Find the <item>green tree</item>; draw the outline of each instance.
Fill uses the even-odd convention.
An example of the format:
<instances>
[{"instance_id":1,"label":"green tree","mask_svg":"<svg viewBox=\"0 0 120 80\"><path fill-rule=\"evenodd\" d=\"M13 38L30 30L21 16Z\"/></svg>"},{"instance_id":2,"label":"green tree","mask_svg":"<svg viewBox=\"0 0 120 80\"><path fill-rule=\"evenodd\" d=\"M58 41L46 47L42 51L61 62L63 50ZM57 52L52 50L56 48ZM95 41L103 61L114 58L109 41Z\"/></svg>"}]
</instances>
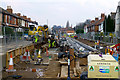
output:
<instances>
[{"instance_id":1,"label":"green tree","mask_svg":"<svg viewBox=\"0 0 120 80\"><path fill-rule=\"evenodd\" d=\"M103 29L105 33L105 26L106 26L106 32L114 32L115 30L115 20L111 19L111 16L109 14L107 18L106 16L105 19L103 26L104 26ZM105 25L105 24L106 24L106 25Z\"/></svg>"},{"instance_id":2,"label":"green tree","mask_svg":"<svg viewBox=\"0 0 120 80\"><path fill-rule=\"evenodd\" d=\"M77 29L76 32L76 34L83 33L84 33L84 30L82 29Z\"/></svg>"}]
</instances>

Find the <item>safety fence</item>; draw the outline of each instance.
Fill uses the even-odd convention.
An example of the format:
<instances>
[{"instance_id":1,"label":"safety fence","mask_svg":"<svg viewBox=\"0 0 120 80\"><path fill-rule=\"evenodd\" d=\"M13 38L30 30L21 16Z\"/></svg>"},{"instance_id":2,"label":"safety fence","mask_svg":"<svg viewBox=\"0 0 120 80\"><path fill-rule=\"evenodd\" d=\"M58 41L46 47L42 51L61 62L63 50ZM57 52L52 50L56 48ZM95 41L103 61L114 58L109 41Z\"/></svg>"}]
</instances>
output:
<instances>
[{"instance_id":1,"label":"safety fence","mask_svg":"<svg viewBox=\"0 0 120 80\"><path fill-rule=\"evenodd\" d=\"M94 33L96 32L90 32L88 33L82 33L78 34L78 37L84 38L90 40L95 40L93 41L100 40L102 42L107 43L116 44L120 41L118 41L118 37L115 36L115 33L109 33L111 32L104 33L98 32Z\"/></svg>"},{"instance_id":2,"label":"safety fence","mask_svg":"<svg viewBox=\"0 0 120 80\"><path fill-rule=\"evenodd\" d=\"M18 63L20 60L20 56L24 54L27 48L27 51L28 49L30 53L33 53L34 49L34 45L32 44L31 44L27 46L22 46L16 49L13 49L6 52L6 67L7 69L9 65L10 55L12 52L13 60L14 64Z\"/></svg>"}]
</instances>

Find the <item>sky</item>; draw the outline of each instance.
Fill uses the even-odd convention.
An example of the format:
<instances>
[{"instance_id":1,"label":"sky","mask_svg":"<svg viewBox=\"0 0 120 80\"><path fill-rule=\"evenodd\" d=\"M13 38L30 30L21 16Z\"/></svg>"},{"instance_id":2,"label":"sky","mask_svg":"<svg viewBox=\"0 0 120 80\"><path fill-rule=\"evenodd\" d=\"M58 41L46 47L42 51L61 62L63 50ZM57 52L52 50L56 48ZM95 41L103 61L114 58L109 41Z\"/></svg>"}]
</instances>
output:
<instances>
[{"instance_id":1,"label":"sky","mask_svg":"<svg viewBox=\"0 0 120 80\"><path fill-rule=\"evenodd\" d=\"M96 16L97 17L98 17L102 14L100 13L110 14L112 12L116 12L116 10L118 3L120 0L0 0L0 7L1 7L6 10L7 6L11 6L13 10L14 13L20 13L29 17L33 19L31 20L35 20L40 24L38 25L42 25L47 24L47 20L48 21L48 25L51 27L54 25L59 25L66 26L67 21L69 21L69 23L73 25L73 27L77 24L81 22L83 22L87 19L88 19L94 20Z\"/></svg>"}]
</instances>

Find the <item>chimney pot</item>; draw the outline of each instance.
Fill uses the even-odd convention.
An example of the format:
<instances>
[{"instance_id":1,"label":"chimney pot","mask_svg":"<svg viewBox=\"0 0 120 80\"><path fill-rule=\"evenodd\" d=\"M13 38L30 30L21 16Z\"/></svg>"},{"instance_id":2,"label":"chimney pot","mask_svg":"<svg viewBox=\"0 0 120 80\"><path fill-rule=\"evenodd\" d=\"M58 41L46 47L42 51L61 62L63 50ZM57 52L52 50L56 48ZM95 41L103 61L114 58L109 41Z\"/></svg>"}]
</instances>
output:
<instances>
[{"instance_id":1,"label":"chimney pot","mask_svg":"<svg viewBox=\"0 0 120 80\"><path fill-rule=\"evenodd\" d=\"M12 9L11 6L7 6L7 9Z\"/></svg>"},{"instance_id":2,"label":"chimney pot","mask_svg":"<svg viewBox=\"0 0 120 80\"><path fill-rule=\"evenodd\" d=\"M13 12L12 8L10 7L12 6L7 6L7 11L12 14Z\"/></svg>"},{"instance_id":3,"label":"chimney pot","mask_svg":"<svg viewBox=\"0 0 120 80\"><path fill-rule=\"evenodd\" d=\"M105 17L105 14L103 13L101 13L101 18Z\"/></svg>"},{"instance_id":4,"label":"chimney pot","mask_svg":"<svg viewBox=\"0 0 120 80\"><path fill-rule=\"evenodd\" d=\"M96 17L95 20L96 21L98 21L100 19Z\"/></svg>"},{"instance_id":5,"label":"chimney pot","mask_svg":"<svg viewBox=\"0 0 120 80\"><path fill-rule=\"evenodd\" d=\"M94 23L96 21L92 20L91 23Z\"/></svg>"}]
</instances>

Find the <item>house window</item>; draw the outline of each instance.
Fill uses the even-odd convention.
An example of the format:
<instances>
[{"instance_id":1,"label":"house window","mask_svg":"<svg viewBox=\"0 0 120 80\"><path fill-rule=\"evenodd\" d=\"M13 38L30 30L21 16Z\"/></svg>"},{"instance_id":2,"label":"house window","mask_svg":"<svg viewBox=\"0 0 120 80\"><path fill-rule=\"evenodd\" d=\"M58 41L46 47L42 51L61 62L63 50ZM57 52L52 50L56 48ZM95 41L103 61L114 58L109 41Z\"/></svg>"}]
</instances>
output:
<instances>
[{"instance_id":1,"label":"house window","mask_svg":"<svg viewBox=\"0 0 120 80\"><path fill-rule=\"evenodd\" d=\"M4 24L4 13L2 16L2 21Z\"/></svg>"},{"instance_id":2,"label":"house window","mask_svg":"<svg viewBox=\"0 0 120 80\"><path fill-rule=\"evenodd\" d=\"M10 16L10 24L12 24L12 16Z\"/></svg>"},{"instance_id":3,"label":"house window","mask_svg":"<svg viewBox=\"0 0 120 80\"><path fill-rule=\"evenodd\" d=\"M120 12L120 7L118 7L118 12Z\"/></svg>"},{"instance_id":4,"label":"house window","mask_svg":"<svg viewBox=\"0 0 120 80\"><path fill-rule=\"evenodd\" d=\"M16 18L14 18L14 24L16 24Z\"/></svg>"},{"instance_id":5,"label":"house window","mask_svg":"<svg viewBox=\"0 0 120 80\"><path fill-rule=\"evenodd\" d=\"M10 24L10 17L9 15L9 19L8 23Z\"/></svg>"},{"instance_id":6,"label":"house window","mask_svg":"<svg viewBox=\"0 0 120 80\"><path fill-rule=\"evenodd\" d=\"M7 22L7 14L6 16L6 24Z\"/></svg>"}]
</instances>

